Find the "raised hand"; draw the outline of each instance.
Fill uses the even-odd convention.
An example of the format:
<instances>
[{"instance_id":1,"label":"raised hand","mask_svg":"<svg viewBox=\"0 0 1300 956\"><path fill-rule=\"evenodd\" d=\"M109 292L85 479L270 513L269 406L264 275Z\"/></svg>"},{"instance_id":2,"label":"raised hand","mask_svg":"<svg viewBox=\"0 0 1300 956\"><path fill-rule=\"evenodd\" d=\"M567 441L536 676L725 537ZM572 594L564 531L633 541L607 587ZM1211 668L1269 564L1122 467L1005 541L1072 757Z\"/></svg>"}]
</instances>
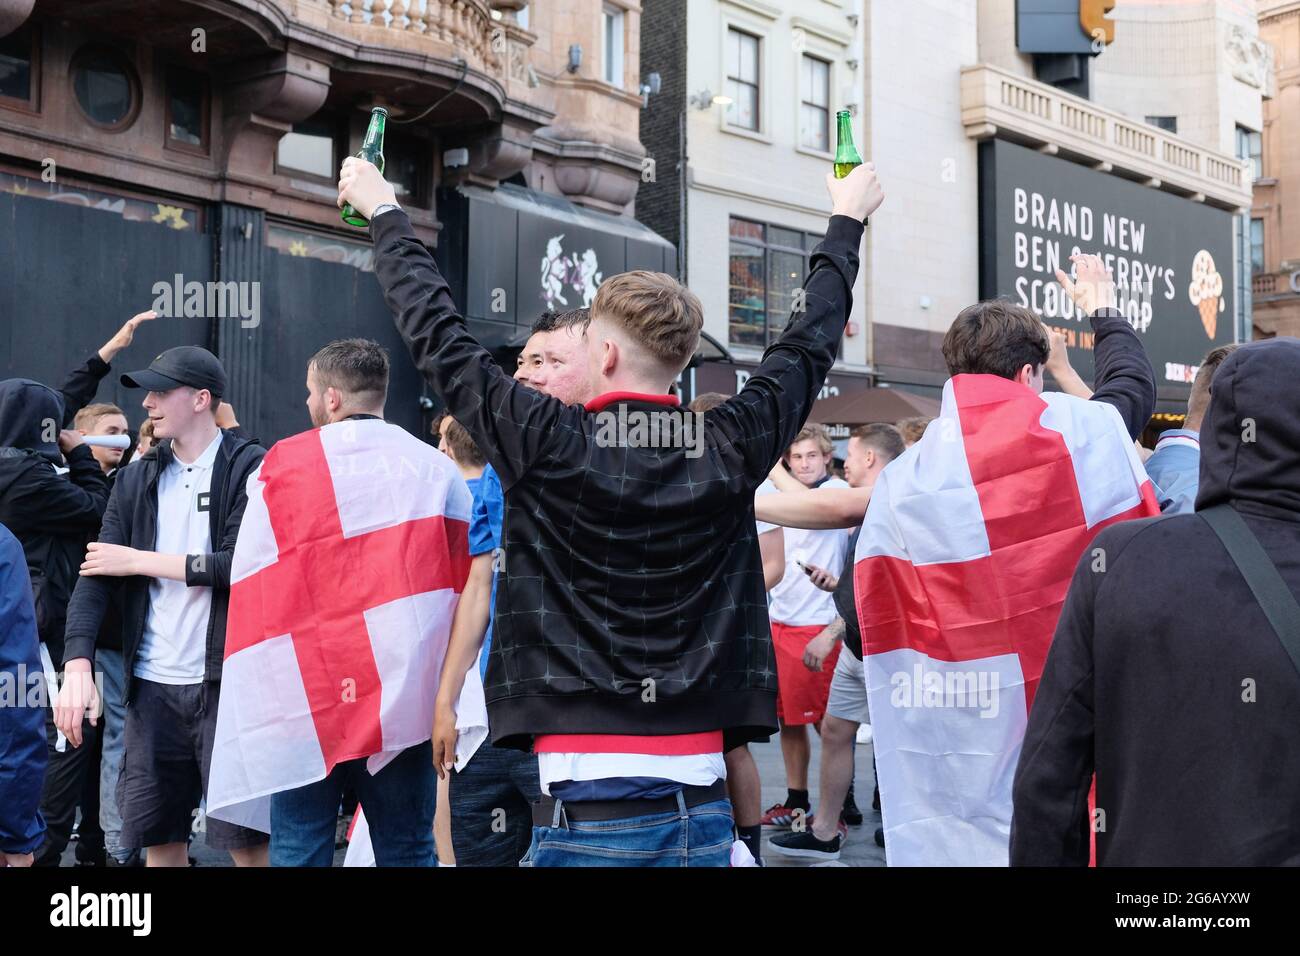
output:
<instances>
[{"instance_id":1,"label":"raised hand","mask_svg":"<svg viewBox=\"0 0 1300 956\"><path fill-rule=\"evenodd\" d=\"M135 315L122 326L118 331L99 351L100 358L106 363L110 363L117 354L132 343L135 332L140 324L157 318L157 312L150 310Z\"/></svg>"},{"instance_id":2,"label":"raised hand","mask_svg":"<svg viewBox=\"0 0 1300 956\"><path fill-rule=\"evenodd\" d=\"M1115 286L1110 270L1106 267L1100 256L1080 253L1070 256L1071 263L1075 266L1076 277L1073 281L1061 268L1056 271L1056 276L1066 293L1085 314L1090 315L1103 308L1115 308L1117 301Z\"/></svg>"},{"instance_id":3,"label":"raised hand","mask_svg":"<svg viewBox=\"0 0 1300 956\"><path fill-rule=\"evenodd\" d=\"M827 187L832 199L832 215L845 215L863 222L880 206L884 199L883 189L878 179L873 162L868 162L853 169L848 176L837 180L832 173L828 173L826 179Z\"/></svg>"},{"instance_id":4,"label":"raised hand","mask_svg":"<svg viewBox=\"0 0 1300 956\"><path fill-rule=\"evenodd\" d=\"M384 204L396 204L395 191L372 163L357 157L347 157L341 165L337 205L341 208L350 202L355 211L366 219L371 219L374 209Z\"/></svg>"}]
</instances>

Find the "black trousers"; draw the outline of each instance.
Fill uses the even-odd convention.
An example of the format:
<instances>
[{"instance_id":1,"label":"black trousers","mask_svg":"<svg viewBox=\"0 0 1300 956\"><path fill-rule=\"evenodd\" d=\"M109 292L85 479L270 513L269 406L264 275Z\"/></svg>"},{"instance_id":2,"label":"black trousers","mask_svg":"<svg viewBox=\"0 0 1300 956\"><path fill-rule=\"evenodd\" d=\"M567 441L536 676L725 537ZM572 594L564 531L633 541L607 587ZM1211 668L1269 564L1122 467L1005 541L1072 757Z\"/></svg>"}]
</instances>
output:
<instances>
[{"instance_id":1,"label":"black trousers","mask_svg":"<svg viewBox=\"0 0 1300 956\"><path fill-rule=\"evenodd\" d=\"M47 826L45 841L34 857L34 866L57 867L70 839L78 806L82 799L88 774L97 772L98 763L96 752L99 739L99 728L90 725L88 720L82 723L83 743L75 749L70 742L65 742L64 752L56 750L58 731L54 724L52 708L46 710L47 747L49 759L42 794L40 809ZM96 804L95 811L97 829L98 808Z\"/></svg>"}]
</instances>

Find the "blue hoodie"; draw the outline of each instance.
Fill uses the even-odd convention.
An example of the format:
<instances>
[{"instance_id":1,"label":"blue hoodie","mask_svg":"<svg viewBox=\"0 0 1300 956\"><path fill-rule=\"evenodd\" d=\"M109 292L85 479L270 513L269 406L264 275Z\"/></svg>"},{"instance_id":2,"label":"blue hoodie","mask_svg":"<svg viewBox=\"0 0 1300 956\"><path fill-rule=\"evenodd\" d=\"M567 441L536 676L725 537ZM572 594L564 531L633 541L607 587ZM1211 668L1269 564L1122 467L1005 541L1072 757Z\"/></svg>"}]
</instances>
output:
<instances>
[{"instance_id":1,"label":"blue hoodie","mask_svg":"<svg viewBox=\"0 0 1300 956\"><path fill-rule=\"evenodd\" d=\"M42 673L29 575L22 547L8 529L0 524L0 852L19 854L34 852L43 841L46 826L38 809L48 760L43 706L27 706L31 675Z\"/></svg>"}]
</instances>

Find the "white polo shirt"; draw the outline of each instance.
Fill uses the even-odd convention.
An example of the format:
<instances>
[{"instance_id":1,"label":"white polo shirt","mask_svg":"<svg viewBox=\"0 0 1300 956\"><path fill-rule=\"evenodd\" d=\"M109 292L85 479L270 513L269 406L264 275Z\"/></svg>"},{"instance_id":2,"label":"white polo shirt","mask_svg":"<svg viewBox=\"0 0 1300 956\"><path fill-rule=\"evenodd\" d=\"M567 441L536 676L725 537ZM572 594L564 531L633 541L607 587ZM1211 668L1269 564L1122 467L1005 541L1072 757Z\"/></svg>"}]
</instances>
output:
<instances>
[{"instance_id":1,"label":"white polo shirt","mask_svg":"<svg viewBox=\"0 0 1300 956\"><path fill-rule=\"evenodd\" d=\"M150 598L141 645L134 666L134 676L155 682L174 685L202 683L205 674L207 629L211 610L211 588L187 586L184 581L156 578L150 584ZM193 463L182 462L175 454L160 476L157 489L157 528L154 551L163 554L208 554L212 550L209 530L211 477L223 434L219 430L215 438Z\"/></svg>"},{"instance_id":2,"label":"white polo shirt","mask_svg":"<svg viewBox=\"0 0 1300 956\"><path fill-rule=\"evenodd\" d=\"M846 558L850 531L837 529L820 531L786 528L784 534L786 565L784 577L769 593L769 616L772 621L791 626L827 625L837 617L832 593L821 590L813 584L798 562L824 569L837 576L841 571ZM832 478L822 484L820 488L849 488L842 479Z\"/></svg>"}]
</instances>

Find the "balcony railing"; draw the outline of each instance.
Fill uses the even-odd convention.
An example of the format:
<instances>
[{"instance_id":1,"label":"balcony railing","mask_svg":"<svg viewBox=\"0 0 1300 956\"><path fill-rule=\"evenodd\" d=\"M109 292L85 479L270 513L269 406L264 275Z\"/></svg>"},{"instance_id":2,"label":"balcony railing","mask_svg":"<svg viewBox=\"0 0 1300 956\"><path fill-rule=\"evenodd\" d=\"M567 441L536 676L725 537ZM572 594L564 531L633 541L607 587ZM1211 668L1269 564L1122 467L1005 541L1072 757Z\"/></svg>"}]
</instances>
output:
<instances>
[{"instance_id":1,"label":"balcony railing","mask_svg":"<svg viewBox=\"0 0 1300 956\"><path fill-rule=\"evenodd\" d=\"M1073 159L1086 161L1156 186L1233 210L1250 208L1252 187L1243 162L1211 150L1039 82L984 63L962 70L962 117L968 136L981 139L1001 134Z\"/></svg>"},{"instance_id":2,"label":"balcony railing","mask_svg":"<svg viewBox=\"0 0 1300 956\"><path fill-rule=\"evenodd\" d=\"M519 5L513 2L493 3L488 0L274 0L294 21L311 25L336 37L379 44L418 53L425 52L440 56L457 55L463 57L472 68L504 79L508 75L519 80L526 68L531 36L508 17L494 21L492 14L493 6L508 11Z\"/></svg>"},{"instance_id":3,"label":"balcony railing","mask_svg":"<svg viewBox=\"0 0 1300 956\"><path fill-rule=\"evenodd\" d=\"M1269 273L1252 275L1252 293L1255 298L1260 298L1300 296L1300 270Z\"/></svg>"}]
</instances>

